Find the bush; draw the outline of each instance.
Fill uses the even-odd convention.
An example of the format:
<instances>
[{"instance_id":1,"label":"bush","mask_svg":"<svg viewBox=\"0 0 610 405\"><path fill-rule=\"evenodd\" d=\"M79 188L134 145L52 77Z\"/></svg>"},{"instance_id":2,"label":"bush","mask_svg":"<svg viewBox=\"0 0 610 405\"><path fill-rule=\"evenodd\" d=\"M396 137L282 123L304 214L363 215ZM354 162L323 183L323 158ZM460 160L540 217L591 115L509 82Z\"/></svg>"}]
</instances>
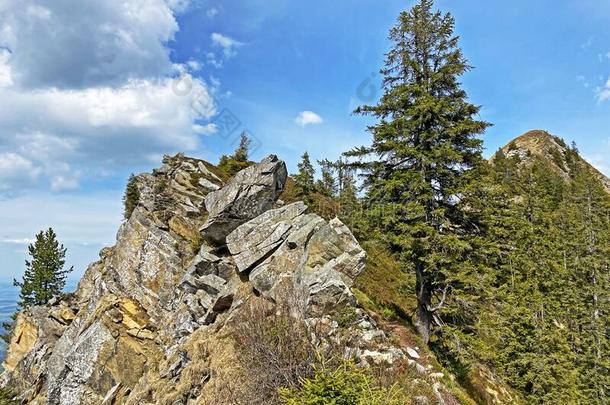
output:
<instances>
[{"instance_id":1,"label":"bush","mask_svg":"<svg viewBox=\"0 0 610 405\"><path fill-rule=\"evenodd\" d=\"M241 367L250 377L239 386L240 392L233 392L233 403L256 404L280 404L279 389L287 387L292 388L297 387L301 378L313 376L313 366L316 361L316 352L308 337L306 325L301 321L290 315L290 308L278 308L263 299L251 301L248 308L238 321L234 333L235 347Z\"/></svg>"},{"instance_id":2,"label":"bush","mask_svg":"<svg viewBox=\"0 0 610 405\"><path fill-rule=\"evenodd\" d=\"M364 370L356 367L352 361L342 361L338 367L324 363L320 366L316 366L314 377L302 379L299 387L295 389L280 389L281 396L287 405L396 405L405 403L406 396L397 386L383 387L377 385L369 374Z\"/></svg>"},{"instance_id":3,"label":"bush","mask_svg":"<svg viewBox=\"0 0 610 405\"><path fill-rule=\"evenodd\" d=\"M140 197L139 190L137 184L137 179L133 174L129 177L128 181L123 199L124 207L124 216L125 220L128 220L139 203Z\"/></svg>"},{"instance_id":4,"label":"bush","mask_svg":"<svg viewBox=\"0 0 610 405\"><path fill-rule=\"evenodd\" d=\"M248 161L242 161L238 160L231 156L223 155L219 161L218 168L226 174L230 176L234 176L236 174L240 171L254 164L254 162Z\"/></svg>"}]
</instances>

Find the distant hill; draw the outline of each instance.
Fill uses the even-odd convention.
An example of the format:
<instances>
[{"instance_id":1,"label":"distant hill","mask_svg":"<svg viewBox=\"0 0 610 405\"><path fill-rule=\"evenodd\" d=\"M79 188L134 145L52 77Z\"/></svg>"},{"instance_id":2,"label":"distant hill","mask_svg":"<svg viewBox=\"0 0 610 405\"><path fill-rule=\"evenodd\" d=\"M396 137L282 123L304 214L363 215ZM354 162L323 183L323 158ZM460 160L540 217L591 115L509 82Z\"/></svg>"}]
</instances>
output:
<instances>
[{"instance_id":1,"label":"distant hill","mask_svg":"<svg viewBox=\"0 0 610 405\"><path fill-rule=\"evenodd\" d=\"M562 138L555 136L544 130L532 130L516 138L500 149L507 157L518 156L525 163L530 162L534 156L543 158L548 161L558 174L567 179L570 174L570 170L566 160L566 154L571 149ZM585 163L602 183L607 191L610 193L610 179L594 167L579 156L578 158ZM494 157L491 160L493 163Z\"/></svg>"}]
</instances>

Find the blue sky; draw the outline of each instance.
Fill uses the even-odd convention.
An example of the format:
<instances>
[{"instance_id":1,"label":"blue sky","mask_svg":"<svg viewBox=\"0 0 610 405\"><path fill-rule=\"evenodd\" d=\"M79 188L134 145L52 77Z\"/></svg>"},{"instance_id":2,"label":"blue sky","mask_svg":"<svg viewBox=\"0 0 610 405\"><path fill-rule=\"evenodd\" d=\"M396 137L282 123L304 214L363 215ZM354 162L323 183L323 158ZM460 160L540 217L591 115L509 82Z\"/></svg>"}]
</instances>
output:
<instances>
[{"instance_id":1,"label":"blue sky","mask_svg":"<svg viewBox=\"0 0 610 405\"><path fill-rule=\"evenodd\" d=\"M0 281L22 273L27 243L38 230L53 225L68 248L77 278L103 245L111 245L121 219L121 196L128 173L147 171L159 165L162 154L183 151L215 162L220 154L230 152L241 130L248 130L256 139L255 159L274 152L287 161L292 170L305 149L315 158L335 158L350 147L368 142L367 119L350 114L356 106L379 97L377 72L390 45L386 35L400 11L413 5L412 1L376 0L297 1L279 0L126 0L121 2L57 0L6 0L0 3ZM472 101L483 106L481 117L495 124L484 137L487 155L526 130L541 128L578 143L581 153L603 171L610 175L610 2L586 0L442 1L437 6L454 14L465 54L475 68L463 80ZM222 124L227 115L238 122L230 133Z\"/></svg>"}]
</instances>

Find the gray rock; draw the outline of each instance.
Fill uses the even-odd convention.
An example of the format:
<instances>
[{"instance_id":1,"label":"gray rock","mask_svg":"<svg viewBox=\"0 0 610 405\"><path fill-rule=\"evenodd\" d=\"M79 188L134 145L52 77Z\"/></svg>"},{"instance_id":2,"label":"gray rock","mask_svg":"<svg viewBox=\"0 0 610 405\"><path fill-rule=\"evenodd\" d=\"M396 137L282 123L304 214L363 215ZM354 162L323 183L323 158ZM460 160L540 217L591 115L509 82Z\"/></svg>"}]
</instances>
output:
<instances>
[{"instance_id":1,"label":"gray rock","mask_svg":"<svg viewBox=\"0 0 610 405\"><path fill-rule=\"evenodd\" d=\"M414 349L409 347L406 348L407 353L411 358L415 359L419 359L420 357L419 353Z\"/></svg>"},{"instance_id":2,"label":"gray rock","mask_svg":"<svg viewBox=\"0 0 610 405\"><path fill-rule=\"evenodd\" d=\"M251 266L281 245L286 239L293 226L292 221L301 214L306 211L307 207L301 201L281 208L268 211L254 219L240 226L227 236L227 246L232 254L235 263L240 273L248 270Z\"/></svg>"},{"instance_id":3,"label":"gray rock","mask_svg":"<svg viewBox=\"0 0 610 405\"><path fill-rule=\"evenodd\" d=\"M209 214L208 220L201 229L202 233L211 240L217 243L224 243L226 236L240 225L254 218L270 209L283 191L287 176L286 165L274 155L270 155L258 164L249 167L241 171L223 187L219 190L208 194L205 200L205 206Z\"/></svg>"}]
</instances>

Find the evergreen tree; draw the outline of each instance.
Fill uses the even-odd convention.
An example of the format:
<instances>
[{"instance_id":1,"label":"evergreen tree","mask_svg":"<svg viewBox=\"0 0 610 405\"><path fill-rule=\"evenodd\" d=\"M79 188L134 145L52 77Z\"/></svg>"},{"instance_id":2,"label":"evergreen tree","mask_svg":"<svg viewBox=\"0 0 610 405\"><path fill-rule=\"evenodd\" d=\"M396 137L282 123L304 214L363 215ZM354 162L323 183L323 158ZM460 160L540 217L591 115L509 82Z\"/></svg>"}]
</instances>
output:
<instances>
[{"instance_id":1,"label":"evergreen tree","mask_svg":"<svg viewBox=\"0 0 610 405\"><path fill-rule=\"evenodd\" d=\"M239 145L235 151L233 157L235 161L242 162L247 162L249 157L249 150L251 145L251 141L247 135L247 132L243 131L240 137L240 141Z\"/></svg>"},{"instance_id":2,"label":"evergreen tree","mask_svg":"<svg viewBox=\"0 0 610 405\"><path fill-rule=\"evenodd\" d=\"M42 231L36 235L36 241L27 248L31 259L25 262L27 266L21 283L14 279L14 285L20 288L20 299L19 306L23 308L33 305L44 305L52 298L60 294L64 288L67 275L73 270L73 266L64 271L66 248L58 242L57 236L51 227L46 232Z\"/></svg>"},{"instance_id":3,"label":"evergreen tree","mask_svg":"<svg viewBox=\"0 0 610 405\"><path fill-rule=\"evenodd\" d=\"M298 163L298 173L294 176L295 186L295 190L298 196L306 200L307 201L311 195L315 190L315 183L314 179L315 175L315 170L310 160L308 152L304 152L301 158L301 162Z\"/></svg>"},{"instance_id":4,"label":"evergreen tree","mask_svg":"<svg viewBox=\"0 0 610 405\"><path fill-rule=\"evenodd\" d=\"M377 105L360 107L355 112L378 117L379 123L368 128L373 136L372 146L356 148L345 155L360 159L353 165L363 171L369 207L380 213L378 227L406 266L415 271L417 280L416 293L418 302L416 325L424 341L428 342L437 310L442 308L453 287L450 282L460 270L463 259L468 252L468 244L465 237L470 229L459 198L471 181L471 171L481 163L481 140L476 136L483 133L490 124L474 119L480 108L469 103L465 91L461 89L459 78L470 69L453 34L454 20L451 15L433 11L433 0L422 0L415 7L400 14L397 25L389 32L395 47L387 54L385 66L382 70L384 94Z\"/></svg>"},{"instance_id":5,"label":"evergreen tree","mask_svg":"<svg viewBox=\"0 0 610 405\"><path fill-rule=\"evenodd\" d=\"M243 131L241 135L239 144L232 155L229 156L225 155L221 156L219 163L219 168L229 175L232 176L253 164L249 160L249 156L251 144L251 141L246 131Z\"/></svg>"},{"instance_id":6,"label":"evergreen tree","mask_svg":"<svg viewBox=\"0 0 610 405\"><path fill-rule=\"evenodd\" d=\"M336 164L326 159L323 160L319 160L318 163L321 169L321 179L318 181L317 188L320 193L328 197L332 197L336 196L337 192L337 186L336 181L334 175L336 168Z\"/></svg>"},{"instance_id":7,"label":"evergreen tree","mask_svg":"<svg viewBox=\"0 0 610 405\"><path fill-rule=\"evenodd\" d=\"M124 217L127 221L131 216L138 204L140 199L140 195L139 190L137 184L137 179L135 175L131 174L128 180L125 193L123 198L124 208Z\"/></svg>"}]
</instances>

